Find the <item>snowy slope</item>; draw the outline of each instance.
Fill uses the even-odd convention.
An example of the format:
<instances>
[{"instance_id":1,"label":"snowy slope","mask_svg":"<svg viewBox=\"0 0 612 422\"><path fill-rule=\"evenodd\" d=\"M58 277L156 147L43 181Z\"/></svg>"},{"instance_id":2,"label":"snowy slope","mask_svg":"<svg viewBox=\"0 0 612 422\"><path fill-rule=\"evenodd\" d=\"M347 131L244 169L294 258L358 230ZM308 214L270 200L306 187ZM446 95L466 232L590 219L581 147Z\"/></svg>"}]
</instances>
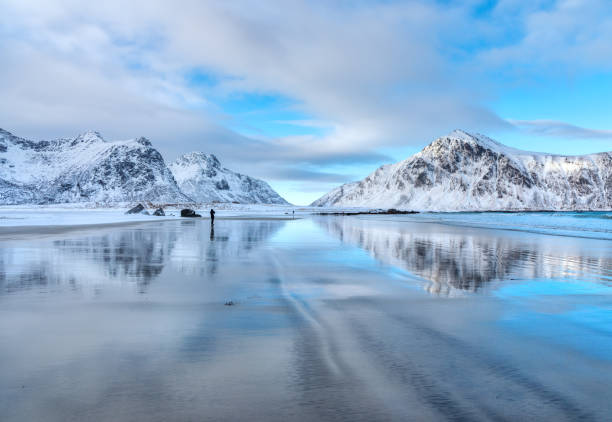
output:
<instances>
[{"instance_id":1,"label":"snowy slope","mask_svg":"<svg viewBox=\"0 0 612 422\"><path fill-rule=\"evenodd\" d=\"M407 209L441 211L480 210L612 210L612 151L580 156L565 156L523 151L507 147L483 135L473 135L457 130L448 135L439 138L415 155L401 162L381 167L361 181L343 185L314 202L312 206L345 206L394 207Z\"/></svg>"},{"instance_id":2,"label":"snowy slope","mask_svg":"<svg viewBox=\"0 0 612 422\"><path fill-rule=\"evenodd\" d=\"M180 157L169 166L182 192L196 201L201 203L220 202L226 202L276 204L289 204L264 181L234 172L221 166L219 160L213 155L200 152L191 152Z\"/></svg>"},{"instance_id":3,"label":"snowy slope","mask_svg":"<svg viewBox=\"0 0 612 422\"><path fill-rule=\"evenodd\" d=\"M87 132L76 137L36 142L17 137L0 128L0 204L91 202L106 204L121 202L146 201L165 203L190 202L189 198L182 194L159 152L155 150L147 139L143 138L132 140L107 142L96 132Z\"/></svg>"}]
</instances>

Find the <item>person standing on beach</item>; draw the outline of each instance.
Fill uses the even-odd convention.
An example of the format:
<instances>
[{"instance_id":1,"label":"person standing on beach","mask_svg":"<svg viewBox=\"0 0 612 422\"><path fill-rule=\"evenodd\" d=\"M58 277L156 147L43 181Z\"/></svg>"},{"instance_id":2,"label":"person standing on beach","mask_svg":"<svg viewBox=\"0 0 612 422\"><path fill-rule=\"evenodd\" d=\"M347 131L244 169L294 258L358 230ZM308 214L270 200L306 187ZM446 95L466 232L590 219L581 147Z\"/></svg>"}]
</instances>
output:
<instances>
[{"instance_id":1,"label":"person standing on beach","mask_svg":"<svg viewBox=\"0 0 612 422\"><path fill-rule=\"evenodd\" d=\"M213 225L214 224L215 212L212 208L210 211L211 225Z\"/></svg>"}]
</instances>

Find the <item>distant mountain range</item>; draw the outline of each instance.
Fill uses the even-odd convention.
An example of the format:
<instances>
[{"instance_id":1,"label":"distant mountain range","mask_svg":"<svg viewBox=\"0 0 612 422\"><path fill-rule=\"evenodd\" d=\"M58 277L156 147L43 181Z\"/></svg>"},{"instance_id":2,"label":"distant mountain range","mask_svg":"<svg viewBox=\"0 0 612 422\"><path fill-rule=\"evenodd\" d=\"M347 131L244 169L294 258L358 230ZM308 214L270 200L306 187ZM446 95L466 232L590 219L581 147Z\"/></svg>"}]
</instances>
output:
<instances>
[{"instance_id":1,"label":"distant mountain range","mask_svg":"<svg viewBox=\"0 0 612 422\"><path fill-rule=\"evenodd\" d=\"M311 206L393 208L444 211L481 210L612 210L612 152L575 156L565 156L523 151L507 147L485 136L457 130L434 141L420 152L402 162L382 166L363 180L342 185L315 201ZM106 141L96 132L87 132L76 137L44 141L27 140L0 129L0 204L42 204L87 202L105 205L128 202L177 203L203 203L220 202L289 204L265 182L224 168L214 155L196 152L183 155L168 166L161 155L146 138L121 141Z\"/></svg>"},{"instance_id":2,"label":"distant mountain range","mask_svg":"<svg viewBox=\"0 0 612 422\"><path fill-rule=\"evenodd\" d=\"M96 132L88 132L73 138L65 138L48 141L32 141L15 136L0 128L0 204L44 204L89 202L103 204L143 201L158 203L228 202L288 204L266 182L223 169L215 156L199 153L186 154L171 165L177 173L176 178L161 155L146 138L123 141L106 141Z\"/></svg>"},{"instance_id":3,"label":"distant mountain range","mask_svg":"<svg viewBox=\"0 0 612 422\"><path fill-rule=\"evenodd\" d=\"M183 193L197 202L209 202L213 201L224 202L255 203L278 204L287 205L289 204L264 181L234 172L221 166L219 160L212 154L207 154L200 152L191 152L180 157L172 163L169 166L179 187Z\"/></svg>"},{"instance_id":4,"label":"distant mountain range","mask_svg":"<svg viewBox=\"0 0 612 422\"><path fill-rule=\"evenodd\" d=\"M507 147L483 135L456 130L446 136L437 139L417 154L401 162L382 166L361 181L344 184L315 201L311 206L338 207L368 207L442 211L487 210L612 210L612 152L575 156L567 156L528 152Z\"/></svg>"}]
</instances>

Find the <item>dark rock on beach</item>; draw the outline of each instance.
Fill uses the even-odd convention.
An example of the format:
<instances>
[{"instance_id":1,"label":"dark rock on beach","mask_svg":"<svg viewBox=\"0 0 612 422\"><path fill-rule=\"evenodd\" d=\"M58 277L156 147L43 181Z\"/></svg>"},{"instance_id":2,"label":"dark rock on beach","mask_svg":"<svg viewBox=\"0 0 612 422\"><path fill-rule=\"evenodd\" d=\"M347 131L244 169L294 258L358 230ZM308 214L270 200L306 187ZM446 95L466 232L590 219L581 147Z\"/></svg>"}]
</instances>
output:
<instances>
[{"instance_id":1,"label":"dark rock on beach","mask_svg":"<svg viewBox=\"0 0 612 422\"><path fill-rule=\"evenodd\" d=\"M165 216L165 214L164 210L160 207L155 210L153 214L155 216Z\"/></svg>"},{"instance_id":2,"label":"dark rock on beach","mask_svg":"<svg viewBox=\"0 0 612 422\"><path fill-rule=\"evenodd\" d=\"M138 204L138 205L132 208L125 213L127 214L140 214L149 215L145 208L142 204Z\"/></svg>"},{"instance_id":3,"label":"dark rock on beach","mask_svg":"<svg viewBox=\"0 0 612 422\"><path fill-rule=\"evenodd\" d=\"M190 209L182 209L181 212L181 217L201 217L201 215L196 213L194 210Z\"/></svg>"}]
</instances>

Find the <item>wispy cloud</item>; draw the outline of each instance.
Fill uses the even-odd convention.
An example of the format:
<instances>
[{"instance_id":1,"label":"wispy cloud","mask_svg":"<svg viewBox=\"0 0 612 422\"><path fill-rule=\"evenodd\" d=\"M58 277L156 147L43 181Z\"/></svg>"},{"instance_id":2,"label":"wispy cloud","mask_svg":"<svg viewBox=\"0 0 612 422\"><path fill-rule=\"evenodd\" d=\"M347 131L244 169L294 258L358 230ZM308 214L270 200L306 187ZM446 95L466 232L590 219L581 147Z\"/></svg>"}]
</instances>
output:
<instances>
[{"instance_id":1,"label":"wispy cloud","mask_svg":"<svg viewBox=\"0 0 612 422\"><path fill-rule=\"evenodd\" d=\"M285 179L301 181L321 182L340 183L345 183L357 179L357 177L352 175L343 174L326 172L292 168L279 168L274 170L274 173L270 175L280 179Z\"/></svg>"},{"instance_id":2,"label":"wispy cloud","mask_svg":"<svg viewBox=\"0 0 612 422\"><path fill-rule=\"evenodd\" d=\"M559 121L551 120L509 120L509 122L518 128L538 135L566 138L585 139L612 139L612 130L606 130L586 128Z\"/></svg>"}]
</instances>

